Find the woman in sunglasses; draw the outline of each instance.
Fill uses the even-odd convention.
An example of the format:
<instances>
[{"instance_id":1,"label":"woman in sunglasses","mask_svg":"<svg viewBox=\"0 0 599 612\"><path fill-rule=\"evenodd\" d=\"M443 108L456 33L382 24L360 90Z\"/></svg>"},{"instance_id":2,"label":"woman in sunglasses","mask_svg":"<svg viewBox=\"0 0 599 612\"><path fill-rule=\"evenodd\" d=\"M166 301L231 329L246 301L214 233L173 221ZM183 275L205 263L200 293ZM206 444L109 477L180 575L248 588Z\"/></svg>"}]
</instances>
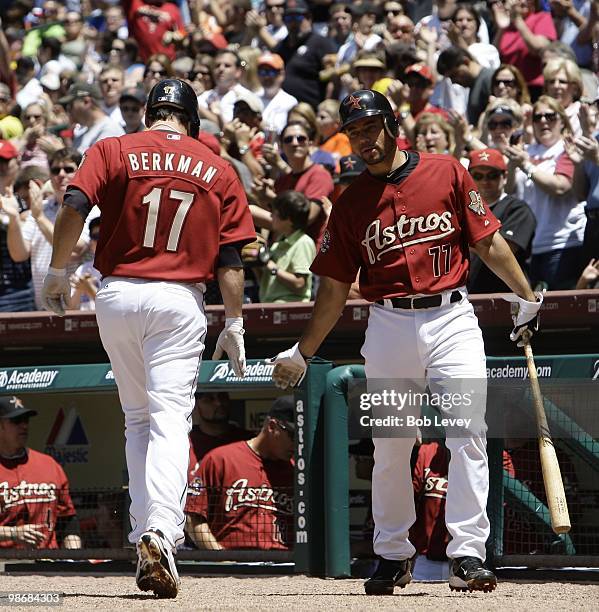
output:
<instances>
[{"instance_id":1,"label":"woman in sunglasses","mask_svg":"<svg viewBox=\"0 0 599 612\"><path fill-rule=\"evenodd\" d=\"M490 148L497 149L503 153L508 145L513 144L518 144L523 138L523 133L521 129L523 118L522 110L517 102L509 98L499 98L492 101L488 106L482 118L480 141ZM473 146L474 150L481 147Z\"/></svg>"},{"instance_id":2,"label":"woman in sunglasses","mask_svg":"<svg viewBox=\"0 0 599 612\"><path fill-rule=\"evenodd\" d=\"M493 74L491 82L491 91L493 96L499 98L511 98L521 105L530 104L530 94L525 80L521 72L517 67L507 64L501 64Z\"/></svg>"},{"instance_id":3,"label":"woman in sunglasses","mask_svg":"<svg viewBox=\"0 0 599 612\"><path fill-rule=\"evenodd\" d=\"M170 59L164 54L158 53L150 56L146 62L143 78L142 85L147 95L155 84L162 80L173 76L173 72Z\"/></svg>"},{"instance_id":4,"label":"woman in sunglasses","mask_svg":"<svg viewBox=\"0 0 599 612\"><path fill-rule=\"evenodd\" d=\"M578 115L580 108L580 98L583 92L583 87L582 74L580 69L573 61L563 58L555 58L549 60L545 66L543 71L544 83L544 92L548 95L556 99L564 108L570 122L573 136L577 137L582 135L582 131Z\"/></svg>"},{"instance_id":5,"label":"woman in sunglasses","mask_svg":"<svg viewBox=\"0 0 599 612\"><path fill-rule=\"evenodd\" d=\"M559 102L544 94L534 103L532 118L535 143L525 146L507 146L504 152L509 159L506 192L515 194L529 204L537 219L537 227L532 247L531 276L533 283L542 283L552 290L573 289L583 267L582 245L586 221L583 202L579 202L572 189L573 184L574 166L565 152L564 136L571 134L571 126L565 111Z\"/></svg>"}]
</instances>

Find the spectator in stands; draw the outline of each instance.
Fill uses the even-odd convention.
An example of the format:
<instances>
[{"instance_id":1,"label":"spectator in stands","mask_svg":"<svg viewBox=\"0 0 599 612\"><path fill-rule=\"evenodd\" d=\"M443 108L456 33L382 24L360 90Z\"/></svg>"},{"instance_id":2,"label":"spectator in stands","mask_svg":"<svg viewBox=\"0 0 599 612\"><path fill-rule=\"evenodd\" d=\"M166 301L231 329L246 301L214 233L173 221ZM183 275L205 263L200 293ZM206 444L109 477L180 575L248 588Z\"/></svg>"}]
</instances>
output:
<instances>
[{"instance_id":1,"label":"spectator in stands","mask_svg":"<svg viewBox=\"0 0 599 612\"><path fill-rule=\"evenodd\" d=\"M201 116L217 123L230 123L233 118L233 106L240 95L254 95L247 88L240 84L242 70L241 59L235 51L225 49L217 52L214 59L213 76L215 87L202 93L198 98Z\"/></svg>"},{"instance_id":2,"label":"spectator in stands","mask_svg":"<svg viewBox=\"0 0 599 612\"><path fill-rule=\"evenodd\" d=\"M445 154L453 155L455 148L455 136L453 127L439 114L429 113L422 113L415 124L414 130L415 142L415 149L422 152Z\"/></svg>"},{"instance_id":3,"label":"spectator in stands","mask_svg":"<svg viewBox=\"0 0 599 612\"><path fill-rule=\"evenodd\" d=\"M15 203L16 205L16 215L23 214L26 209L24 204L13 199L13 188L19 169L17 149L8 141L0 141L0 268L2 272L0 276L0 312L12 312L31 311L35 310L33 287L29 262L17 263L10 256L8 246L8 234Z\"/></svg>"},{"instance_id":4,"label":"spectator in stands","mask_svg":"<svg viewBox=\"0 0 599 612\"><path fill-rule=\"evenodd\" d=\"M592 49L591 41L579 42L579 34L582 28L587 24L590 13L590 6L592 3L588 0L549 0L550 10L559 40L570 47L573 51L576 57L576 63L582 67L589 67L591 63Z\"/></svg>"},{"instance_id":5,"label":"spectator in stands","mask_svg":"<svg viewBox=\"0 0 599 612\"><path fill-rule=\"evenodd\" d=\"M142 87L125 88L122 92L119 101L119 105L123 121L125 133L129 134L144 131L145 127L143 120L146 101L146 94Z\"/></svg>"},{"instance_id":6,"label":"spectator in stands","mask_svg":"<svg viewBox=\"0 0 599 612\"><path fill-rule=\"evenodd\" d=\"M88 221L89 241L89 254L92 258L83 262L70 277L72 292L70 303L70 308L75 310L90 311L95 311L95 298L101 282L101 274L94 266L93 258L95 254L100 232L100 217L94 217Z\"/></svg>"},{"instance_id":7,"label":"spectator in stands","mask_svg":"<svg viewBox=\"0 0 599 612\"><path fill-rule=\"evenodd\" d=\"M481 196L488 207L501 222L500 233L507 242L524 272L528 275L528 262L530 257L533 238L536 226L536 218L527 203L504 192L507 179L507 166L503 156L497 149L488 148L472 152L469 157L469 171L477 186ZM468 293L482 293L509 292L510 290L504 282L487 268L476 254L472 254L468 282Z\"/></svg>"},{"instance_id":8,"label":"spectator in stands","mask_svg":"<svg viewBox=\"0 0 599 612\"><path fill-rule=\"evenodd\" d=\"M281 88L285 78L285 66L283 60L279 55L269 52L261 55L258 59L258 79L262 88L256 91L264 106L263 123L266 129L274 130L278 135L286 125L288 112L298 103L297 99Z\"/></svg>"},{"instance_id":9,"label":"spectator in stands","mask_svg":"<svg viewBox=\"0 0 599 612\"><path fill-rule=\"evenodd\" d=\"M38 78L50 73L59 74L63 71L73 70L74 72L77 69L76 64L61 52L61 42L56 38L43 38L37 52L37 57L40 68Z\"/></svg>"},{"instance_id":10,"label":"spectator in stands","mask_svg":"<svg viewBox=\"0 0 599 612\"><path fill-rule=\"evenodd\" d=\"M328 32L328 38L332 40L337 50L346 42L352 34L352 10L349 3L334 3L331 7L329 13L330 18Z\"/></svg>"},{"instance_id":11,"label":"spectator in stands","mask_svg":"<svg viewBox=\"0 0 599 612\"><path fill-rule=\"evenodd\" d=\"M564 59L552 59L547 62L543 70L544 84L544 92L558 101L564 109L569 120L573 137L582 136L582 132L578 115L580 107L580 99L583 93L583 87L582 74L579 67L575 63L570 60Z\"/></svg>"},{"instance_id":12,"label":"spectator in stands","mask_svg":"<svg viewBox=\"0 0 599 612\"><path fill-rule=\"evenodd\" d=\"M473 137L470 143L470 149L480 149L489 147L504 152L506 147L511 144L517 144L523 140L524 134L522 128L523 117L521 109L517 102L509 98L495 98L488 106L481 118L482 127L480 140Z\"/></svg>"},{"instance_id":13,"label":"spectator in stands","mask_svg":"<svg viewBox=\"0 0 599 612\"><path fill-rule=\"evenodd\" d=\"M297 191L284 191L275 198L271 205L272 213L271 223L272 231L277 238L270 248L269 257L263 268L256 268L260 284L260 302L265 303L307 302L311 300L312 274L309 268L316 254L314 242L305 232L307 227L310 204L305 195Z\"/></svg>"},{"instance_id":14,"label":"spectator in stands","mask_svg":"<svg viewBox=\"0 0 599 612\"><path fill-rule=\"evenodd\" d=\"M444 76L448 77L451 81L469 89L466 113L469 123L476 125L481 114L487 105L491 94L491 85L494 69L483 67L467 50L453 46L444 50L439 56L437 63L437 71Z\"/></svg>"},{"instance_id":15,"label":"spectator in stands","mask_svg":"<svg viewBox=\"0 0 599 612\"><path fill-rule=\"evenodd\" d=\"M212 79L213 62L213 58L206 54L198 54L194 60L191 71L187 74L187 79L190 83L198 96L214 87L214 83Z\"/></svg>"},{"instance_id":16,"label":"spectator in stands","mask_svg":"<svg viewBox=\"0 0 599 612\"><path fill-rule=\"evenodd\" d=\"M332 199L335 203L345 189L351 184L356 177L366 170L366 166L362 158L354 154L350 154L340 159L340 172L335 181L335 190Z\"/></svg>"},{"instance_id":17,"label":"spectator in stands","mask_svg":"<svg viewBox=\"0 0 599 612\"><path fill-rule=\"evenodd\" d=\"M193 414L193 426L190 433L189 485L191 486L202 460L207 453L217 447L251 438L252 434L231 421L231 402L228 392L201 392L197 391L195 397L195 408Z\"/></svg>"},{"instance_id":18,"label":"spectator in stands","mask_svg":"<svg viewBox=\"0 0 599 612\"><path fill-rule=\"evenodd\" d=\"M4 83L0 83L0 139L9 140L20 138L23 134L23 126L19 118L10 114L15 105L15 101L11 93L10 87Z\"/></svg>"},{"instance_id":19,"label":"spectator in stands","mask_svg":"<svg viewBox=\"0 0 599 612\"><path fill-rule=\"evenodd\" d=\"M121 67L111 66L106 66L100 73L98 81L102 97L102 101L101 108L110 118L113 122L119 125L123 126L123 118L120 109L119 102L124 86L124 72Z\"/></svg>"},{"instance_id":20,"label":"spectator in stands","mask_svg":"<svg viewBox=\"0 0 599 612\"><path fill-rule=\"evenodd\" d=\"M54 38L58 40L62 40L65 34L65 30L62 24L66 11L64 5L54 0L47 0L42 3L41 12L38 17L39 21L34 28L30 28L25 35L23 40L22 55L31 57L35 55L44 38Z\"/></svg>"},{"instance_id":21,"label":"spectator in stands","mask_svg":"<svg viewBox=\"0 0 599 612\"><path fill-rule=\"evenodd\" d=\"M350 65L359 51L373 51L382 44L383 40L381 36L373 31L377 16L377 10L374 4L368 2L358 4L353 4L351 9L352 17L352 32L347 38L346 42L340 46L337 52L337 66Z\"/></svg>"},{"instance_id":22,"label":"spectator in stands","mask_svg":"<svg viewBox=\"0 0 599 612\"><path fill-rule=\"evenodd\" d=\"M577 282L575 289L597 289L599 278L599 259L592 258L583 271Z\"/></svg>"},{"instance_id":23,"label":"spectator in stands","mask_svg":"<svg viewBox=\"0 0 599 612\"><path fill-rule=\"evenodd\" d=\"M147 95L154 85L164 78L168 78L173 76L173 72L171 62L168 56L163 53L157 53L152 55L147 59L143 75L142 85Z\"/></svg>"},{"instance_id":24,"label":"spectator in stands","mask_svg":"<svg viewBox=\"0 0 599 612\"><path fill-rule=\"evenodd\" d=\"M529 204L537 219L537 226L532 248L531 277L534 284L543 283L551 290L573 289L584 266L582 246L585 226L584 204L579 201L572 190L574 171L573 163L565 152L564 137L571 134L569 121L563 107L554 99L544 94L534 103L532 117L536 143L525 147L517 146L506 146L505 153L509 159L506 192L515 194Z\"/></svg>"},{"instance_id":25,"label":"spectator in stands","mask_svg":"<svg viewBox=\"0 0 599 612\"><path fill-rule=\"evenodd\" d=\"M54 232L54 223L64 197L67 186L76 171L81 160L81 155L75 150L63 149L50 156L50 172L53 195L44 200L40 184L30 181L28 195L28 203L31 213L23 223L18 212L18 205L14 197L9 203L6 199L3 203L4 210L10 215L8 242L9 253L15 262L24 262L30 258L37 310L42 310L41 299L41 291L52 253L52 244ZM89 245L89 237L87 228L85 228L74 250L69 272L72 273L78 266ZM10 209L6 206L10 203Z\"/></svg>"},{"instance_id":26,"label":"spectator in stands","mask_svg":"<svg viewBox=\"0 0 599 612\"><path fill-rule=\"evenodd\" d=\"M271 52L277 44L287 36L288 32L287 28L283 21L283 17L285 5L285 0L266 0L264 4L264 10L260 12L256 10L250 10L245 17L245 24L247 31L247 35L245 39L245 43Z\"/></svg>"},{"instance_id":27,"label":"spectator in stands","mask_svg":"<svg viewBox=\"0 0 599 612\"><path fill-rule=\"evenodd\" d=\"M283 89L301 101L307 102L314 107L324 98L324 85L319 78L320 71L324 68L323 61L324 57L336 51L335 44L329 39L312 32L312 22L308 5L305 0L287 0L285 5L284 22L288 29L288 35L275 47L274 52L281 56L286 66L286 75L283 85Z\"/></svg>"},{"instance_id":28,"label":"spectator in stands","mask_svg":"<svg viewBox=\"0 0 599 612\"><path fill-rule=\"evenodd\" d=\"M254 438L219 447L209 452L201 462L197 477L189 488L185 510L187 516L186 531L198 548L211 550L238 549L289 550L293 541L292 525L293 517L293 480L294 470L292 460L294 450L295 420L293 396L284 396L275 400L260 432Z\"/></svg>"},{"instance_id":29,"label":"spectator in stands","mask_svg":"<svg viewBox=\"0 0 599 612\"><path fill-rule=\"evenodd\" d=\"M339 162L340 158L351 154L352 150L348 137L340 130L341 125L339 113L340 104L338 100L327 99L320 103L317 109L316 119L318 128L319 138L319 149L333 155L336 163L335 171L339 171Z\"/></svg>"},{"instance_id":30,"label":"spectator in stands","mask_svg":"<svg viewBox=\"0 0 599 612\"><path fill-rule=\"evenodd\" d=\"M152 0L147 2L143 0L123 0L123 6L130 34L135 38L139 45L139 52L142 60L147 61L151 55L159 53L165 54L172 61L175 57L175 46L172 41L172 34L184 32L184 24L178 5L162 0Z\"/></svg>"},{"instance_id":31,"label":"spectator in stands","mask_svg":"<svg viewBox=\"0 0 599 612\"><path fill-rule=\"evenodd\" d=\"M557 35L551 14L540 9L538 0L516 0L507 4L503 2L493 2L491 6L495 29L494 45L498 48L502 63L516 66L522 73L529 88L533 102L542 92L543 81L540 57L541 52L546 45L557 39Z\"/></svg>"},{"instance_id":32,"label":"spectator in stands","mask_svg":"<svg viewBox=\"0 0 599 612\"><path fill-rule=\"evenodd\" d=\"M82 16L79 12L73 11L68 11L65 16L63 23L65 31L65 37L62 43L61 49L63 54L76 65L76 68L80 70L83 64L83 58L86 56L87 44L84 33L84 25Z\"/></svg>"},{"instance_id":33,"label":"spectator in stands","mask_svg":"<svg viewBox=\"0 0 599 612\"><path fill-rule=\"evenodd\" d=\"M512 99L521 105L530 104L530 94L525 80L519 69L514 66L506 64L502 64L494 71L491 81L491 95L497 98L503 97Z\"/></svg>"},{"instance_id":34,"label":"spectator in stands","mask_svg":"<svg viewBox=\"0 0 599 612\"><path fill-rule=\"evenodd\" d=\"M348 92L355 91L359 89L377 89L380 81L385 76L386 70L386 65L383 56L377 53L362 50L357 53L350 66L349 72L347 72L341 76L342 89L336 98L344 97L344 92Z\"/></svg>"},{"instance_id":35,"label":"spectator in stands","mask_svg":"<svg viewBox=\"0 0 599 612\"><path fill-rule=\"evenodd\" d=\"M29 420L37 411L26 408L21 400L14 396L0 397L0 478L3 502L0 506L0 548L20 548L55 549L61 546L68 549L81 549L78 518L70 496L68 479L60 465L50 456L27 447Z\"/></svg>"},{"instance_id":36,"label":"spectator in stands","mask_svg":"<svg viewBox=\"0 0 599 612\"><path fill-rule=\"evenodd\" d=\"M105 138L122 135L125 133L122 127L111 119L101 108L102 96L97 86L83 83L76 83L70 87L66 96L60 99L60 104L64 106L74 127L73 146L79 153L83 154L95 143Z\"/></svg>"},{"instance_id":37,"label":"spectator in stands","mask_svg":"<svg viewBox=\"0 0 599 612\"><path fill-rule=\"evenodd\" d=\"M43 92L42 87L36 75L35 63L31 57L20 57L16 63L15 73L17 84L16 102L22 109L28 105L35 102L39 102L39 99Z\"/></svg>"},{"instance_id":38,"label":"spectator in stands","mask_svg":"<svg viewBox=\"0 0 599 612\"><path fill-rule=\"evenodd\" d=\"M21 160L20 167L37 166L48 169L48 154L64 146L61 140L47 132L49 114L45 105L38 103L32 103L25 108L21 116L25 129L23 136L18 143L21 153Z\"/></svg>"}]
</instances>

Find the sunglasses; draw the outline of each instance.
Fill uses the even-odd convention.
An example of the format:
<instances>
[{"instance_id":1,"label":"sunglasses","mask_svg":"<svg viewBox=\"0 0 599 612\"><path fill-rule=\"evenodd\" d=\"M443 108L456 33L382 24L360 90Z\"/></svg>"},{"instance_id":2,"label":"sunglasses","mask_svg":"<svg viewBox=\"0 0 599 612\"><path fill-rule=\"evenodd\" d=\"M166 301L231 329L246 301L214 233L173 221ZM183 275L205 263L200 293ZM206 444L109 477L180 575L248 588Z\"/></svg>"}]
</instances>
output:
<instances>
[{"instance_id":1,"label":"sunglasses","mask_svg":"<svg viewBox=\"0 0 599 612\"><path fill-rule=\"evenodd\" d=\"M167 74L166 70L152 70L148 69L144 74L144 78L150 75L155 76L166 76Z\"/></svg>"},{"instance_id":2,"label":"sunglasses","mask_svg":"<svg viewBox=\"0 0 599 612\"><path fill-rule=\"evenodd\" d=\"M191 81L193 81L199 78L203 79L204 78L210 77L210 72L208 71L191 71L187 73L187 79Z\"/></svg>"},{"instance_id":3,"label":"sunglasses","mask_svg":"<svg viewBox=\"0 0 599 612\"><path fill-rule=\"evenodd\" d=\"M299 144L304 144L308 141L308 137L304 135L289 135L291 136L286 136L281 140L285 144L292 144L295 140Z\"/></svg>"},{"instance_id":4,"label":"sunglasses","mask_svg":"<svg viewBox=\"0 0 599 612\"><path fill-rule=\"evenodd\" d=\"M475 171L471 173L472 178L476 181L495 180L499 179L504 173L498 170L494 170L486 173L475 172Z\"/></svg>"},{"instance_id":5,"label":"sunglasses","mask_svg":"<svg viewBox=\"0 0 599 612\"><path fill-rule=\"evenodd\" d=\"M402 14L402 10L398 9L385 9L385 12L387 15L398 16Z\"/></svg>"},{"instance_id":6,"label":"sunglasses","mask_svg":"<svg viewBox=\"0 0 599 612\"><path fill-rule=\"evenodd\" d=\"M488 127L490 130L494 130L500 128L504 129L508 129L512 126L512 122L510 120L494 121L492 120L488 122Z\"/></svg>"},{"instance_id":7,"label":"sunglasses","mask_svg":"<svg viewBox=\"0 0 599 612\"><path fill-rule=\"evenodd\" d=\"M54 167L50 168L50 173L55 176L59 175L61 171L63 171L67 174L71 174L76 172L77 168L76 166L60 166L58 167Z\"/></svg>"},{"instance_id":8,"label":"sunglasses","mask_svg":"<svg viewBox=\"0 0 599 612\"><path fill-rule=\"evenodd\" d=\"M258 71L258 75L264 77L275 77L279 75L280 71L276 69L272 68L259 68Z\"/></svg>"},{"instance_id":9,"label":"sunglasses","mask_svg":"<svg viewBox=\"0 0 599 612\"><path fill-rule=\"evenodd\" d=\"M293 22L299 23L303 21L305 17L303 14L294 13L292 14L285 14L283 17L284 22L290 23Z\"/></svg>"},{"instance_id":10,"label":"sunglasses","mask_svg":"<svg viewBox=\"0 0 599 612\"><path fill-rule=\"evenodd\" d=\"M516 79L496 79L494 84L496 85L500 85L501 84L507 87L515 87L516 83Z\"/></svg>"},{"instance_id":11,"label":"sunglasses","mask_svg":"<svg viewBox=\"0 0 599 612\"><path fill-rule=\"evenodd\" d=\"M555 112L550 112L546 113L533 113L533 122L538 123L545 119L548 123L552 123L556 121L559 115Z\"/></svg>"},{"instance_id":12,"label":"sunglasses","mask_svg":"<svg viewBox=\"0 0 599 612\"><path fill-rule=\"evenodd\" d=\"M136 113L141 109L141 105L137 106L130 106L124 105L119 107L122 113Z\"/></svg>"},{"instance_id":13,"label":"sunglasses","mask_svg":"<svg viewBox=\"0 0 599 612\"><path fill-rule=\"evenodd\" d=\"M31 415L25 414L27 415L22 415L12 418L9 419L10 422L16 425L29 422L30 416Z\"/></svg>"}]
</instances>

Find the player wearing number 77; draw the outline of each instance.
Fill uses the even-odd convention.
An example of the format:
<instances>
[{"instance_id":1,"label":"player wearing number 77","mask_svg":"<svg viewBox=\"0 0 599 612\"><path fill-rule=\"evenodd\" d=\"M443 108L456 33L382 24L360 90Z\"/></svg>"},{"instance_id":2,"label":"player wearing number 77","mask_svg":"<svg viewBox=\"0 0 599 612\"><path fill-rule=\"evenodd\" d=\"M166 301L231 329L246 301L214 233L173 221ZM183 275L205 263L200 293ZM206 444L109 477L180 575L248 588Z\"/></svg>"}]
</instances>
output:
<instances>
[{"instance_id":1,"label":"player wearing number 77","mask_svg":"<svg viewBox=\"0 0 599 612\"><path fill-rule=\"evenodd\" d=\"M361 89L343 99L340 109L342 128L350 139L353 151L365 161L367 169L353 181L334 206L320 248L310 270L321 277L312 317L298 343L273 359L275 384L283 388L301 382L308 358L313 356L340 316L351 285L359 271L360 292L372 304L362 353L369 387L379 379L391 379L397 392L409 392L408 380L427 380L433 393L451 392L466 378L480 381L479 411L484 413L486 390L486 364L482 334L465 289L469 266L469 246L516 293L510 299L519 304L511 339L518 340L525 329L535 330L542 297L536 298L509 247L498 231L500 224L482 200L467 170L451 156L399 150L396 144L398 125L390 104L381 93ZM496 587L496 576L483 566L489 526L486 510L489 477L484 428L447 435L446 444L451 453L445 518L451 539L446 552L451 561L449 584L451 589L491 591ZM375 437L372 495L374 528L373 548L379 559L378 567L365 585L367 595L392 594L395 586L405 587L411 580L411 560L416 550L407 537L415 518L410 462L414 437ZM474 381L467 381L465 389L472 388Z\"/></svg>"},{"instance_id":2,"label":"player wearing number 77","mask_svg":"<svg viewBox=\"0 0 599 612\"><path fill-rule=\"evenodd\" d=\"M182 541L189 452L188 438L197 376L207 328L204 306L205 283L216 276L223 298L227 322L217 341L216 359L226 352L237 375L243 376L245 367L242 308L244 274L240 254L242 246L256 237L245 194L233 168L197 140L200 123L196 95L187 83L173 78L159 82L150 92L144 115L148 131L100 141L90 149L67 191L55 225L52 259L42 294L45 306L61 316L70 290L65 268L89 210L96 203L101 210L101 224L94 264L103 277L96 299L96 313L101 339L111 361L126 424L126 454L129 478L131 532L128 540L138 546L137 584L141 590L153 590L159 597L175 597L180 585L172 553Z\"/></svg>"}]
</instances>

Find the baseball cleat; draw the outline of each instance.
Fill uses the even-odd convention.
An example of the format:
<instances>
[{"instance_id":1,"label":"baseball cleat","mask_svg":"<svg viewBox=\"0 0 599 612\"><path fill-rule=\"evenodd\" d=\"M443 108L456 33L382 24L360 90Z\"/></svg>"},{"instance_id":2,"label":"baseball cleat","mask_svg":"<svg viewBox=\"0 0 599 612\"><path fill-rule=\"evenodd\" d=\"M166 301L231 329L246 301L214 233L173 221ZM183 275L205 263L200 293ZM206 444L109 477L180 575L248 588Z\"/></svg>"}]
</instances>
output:
<instances>
[{"instance_id":1,"label":"baseball cleat","mask_svg":"<svg viewBox=\"0 0 599 612\"><path fill-rule=\"evenodd\" d=\"M383 558L379 558L378 565L373 575L364 583L365 593L368 595L393 595L395 586L403 588L412 581L412 577L411 571L412 567L412 560L408 559L399 561L395 560L388 560Z\"/></svg>"},{"instance_id":2,"label":"baseball cleat","mask_svg":"<svg viewBox=\"0 0 599 612\"><path fill-rule=\"evenodd\" d=\"M159 531L146 531L140 538L137 545L138 560L136 578L137 585L141 591L153 591L158 598L175 598L178 592L180 581L172 552L170 548Z\"/></svg>"},{"instance_id":3,"label":"baseball cleat","mask_svg":"<svg viewBox=\"0 0 599 612\"><path fill-rule=\"evenodd\" d=\"M466 556L450 560L450 565L449 586L452 591L470 592L475 591L492 592L497 587L497 580L494 574L489 570L484 567L482 561L476 557Z\"/></svg>"}]
</instances>

